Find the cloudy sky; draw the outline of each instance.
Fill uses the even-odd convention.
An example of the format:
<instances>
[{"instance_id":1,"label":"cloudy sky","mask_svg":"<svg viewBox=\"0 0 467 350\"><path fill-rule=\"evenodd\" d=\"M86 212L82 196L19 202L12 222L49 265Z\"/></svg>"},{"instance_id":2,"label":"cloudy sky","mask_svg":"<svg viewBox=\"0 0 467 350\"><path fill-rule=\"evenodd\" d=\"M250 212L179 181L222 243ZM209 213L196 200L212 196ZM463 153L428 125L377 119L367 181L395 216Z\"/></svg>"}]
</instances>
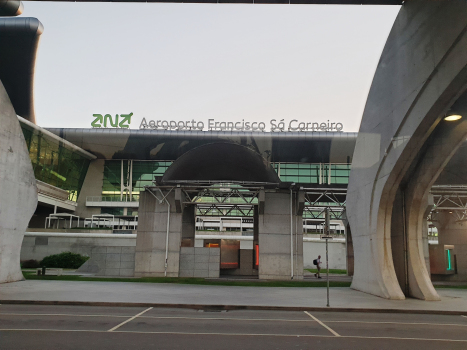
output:
<instances>
[{"instance_id":1,"label":"cloudy sky","mask_svg":"<svg viewBox=\"0 0 467 350\"><path fill-rule=\"evenodd\" d=\"M24 16L39 18L45 28L40 44L36 68L35 93L36 121L42 127L90 127L94 114L120 114L133 113L131 128L138 128L143 117L149 120L195 120L207 123L208 119L219 121L264 121L268 126L271 119L290 121L294 119L305 122L342 122L346 131L357 131L374 72L387 37L400 6L273 5L205 4L52 3L44 2L25 2Z\"/></svg>"}]
</instances>

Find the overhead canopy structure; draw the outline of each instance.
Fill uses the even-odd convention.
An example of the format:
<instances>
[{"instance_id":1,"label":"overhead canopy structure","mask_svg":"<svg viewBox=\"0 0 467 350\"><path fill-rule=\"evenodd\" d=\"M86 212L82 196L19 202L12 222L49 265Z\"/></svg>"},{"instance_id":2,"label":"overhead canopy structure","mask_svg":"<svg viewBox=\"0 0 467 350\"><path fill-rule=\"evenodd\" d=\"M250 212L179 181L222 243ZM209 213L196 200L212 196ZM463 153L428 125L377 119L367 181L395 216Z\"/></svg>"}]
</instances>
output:
<instances>
[{"instance_id":1,"label":"overhead canopy structure","mask_svg":"<svg viewBox=\"0 0 467 350\"><path fill-rule=\"evenodd\" d=\"M5 16L17 16L21 14L22 14L23 8L22 2L18 0L0 0L0 17Z\"/></svg>"},{"instance_id":2,"label":"overhead canopy structure","mask_svg":"<svg viewBox=\"0 0 467 350\"><path fill-rule=\"evenodd\" d=\"M239 145L232 143L212 143L194 149L186 153L176 160L167 170L162 178L162 182L191 181L204 181L208 180L225 181L244 181L270 183L280 183L280 180L274 170L261 155L244 146Z\"/></svg>"},{"instance_id":3,"label":"overhead canopy structure","mask_svg":"<svg viewBox=\"0 0 467 350\"><path fill-rule=\"evenodd\" d=\"M232 3L265 4L329 4L352 5L401 5L405 2L402 0L125 0L74 0L34 0L37 1L43 1L74 2L126 2L159 3Z\"/></svg>"}]
</instances>

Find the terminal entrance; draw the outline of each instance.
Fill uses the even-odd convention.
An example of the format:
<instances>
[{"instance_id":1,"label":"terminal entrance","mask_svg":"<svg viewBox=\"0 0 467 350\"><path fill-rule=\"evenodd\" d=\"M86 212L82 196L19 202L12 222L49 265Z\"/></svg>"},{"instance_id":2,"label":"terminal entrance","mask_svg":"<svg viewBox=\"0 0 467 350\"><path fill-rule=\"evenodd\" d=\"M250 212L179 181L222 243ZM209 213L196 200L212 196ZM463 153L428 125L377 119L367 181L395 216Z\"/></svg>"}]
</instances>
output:
<instances>
[{"instance_id":1,"label":"terminal entrance","mask_svg":"<svg viewBox=\"0 0 467 350\"><path fill-rule=\"evenodd\" d=\"M190 246L220 249L220 276L243 276L258 277L259 252L258 239L258 196L261 189L253 184L244 187L234 183L219 183L194 193L187 205L195 205L195 214L196 226L194 242L190 240L186 242L182 242L182 246Z\"/></svg>"},{"instance_id":2,"label":"terminal entrance","mask_svg":"<svg viewBox=\"0 0 467 350\"><path fill-rule=\"evenodd\" d=\"M157 185L146 189L140 200L140 218L136 248L135 276L202 277L217 278L221 276L247 276L251 278L270 279L303 279L303 220L304 198L303 191L292 189L282 189L272 184L240 183L186 184L175 185Z\"/></svg>"},{"instance_id":3,"label":"terminal entrance","mask_svg":"<svg viewBox=\"0 0 467 350\"><path fill-rule=\"evenodd\" d=\"M135 276L204 277L217 277L225 275L257 276L261 279L303 279L303 214L305 199L304 190L295 184L282 183L270 163L259 154L248 147L230 143L214 143L198 147L182 155L167 170L162 178L156 178L153 187L147 187L140 197L139 219L135 261Z\"/></svg>"}]
</instances>

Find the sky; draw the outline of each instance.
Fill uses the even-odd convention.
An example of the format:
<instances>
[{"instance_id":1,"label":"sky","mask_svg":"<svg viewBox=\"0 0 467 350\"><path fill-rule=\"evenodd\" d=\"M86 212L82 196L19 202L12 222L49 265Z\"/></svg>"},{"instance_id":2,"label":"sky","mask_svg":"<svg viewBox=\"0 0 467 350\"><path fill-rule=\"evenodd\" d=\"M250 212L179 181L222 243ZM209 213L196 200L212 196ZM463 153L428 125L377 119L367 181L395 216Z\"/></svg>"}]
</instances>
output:
<instances>
[{"instance_id":1,"label":"sky","mask_svg":"<svg viewBox=\"0 0 467 350\"><path fill-rule=\"evenodd\" d=\"M343 132L358 131L370 85L385 42L400 6L212 4L25 2L22 16L39 18L44 27L36 62L34 90L36 121L42 127L90 128L94 114L133 114L130 128L139 129L142 120L201 121L206 125L211 118L217 122L264 122L269 130L271 120L284 120L286 128L292 120L305 123L329 121L343 124Z\"/></svg>"}]
</instances>

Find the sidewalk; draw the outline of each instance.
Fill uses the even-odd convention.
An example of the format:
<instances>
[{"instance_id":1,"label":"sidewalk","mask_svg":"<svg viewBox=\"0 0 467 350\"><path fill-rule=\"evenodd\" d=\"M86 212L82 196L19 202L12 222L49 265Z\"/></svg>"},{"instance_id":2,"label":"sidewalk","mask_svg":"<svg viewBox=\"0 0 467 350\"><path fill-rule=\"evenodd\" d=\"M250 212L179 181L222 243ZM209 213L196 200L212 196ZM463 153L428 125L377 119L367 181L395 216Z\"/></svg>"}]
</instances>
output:
<instances>
[{"instance_id":1,"label":"sidewalk","mask_svg":"<svg viewBox=\"0 0 467 350\"><path fill-rule=\"evenodd\" d=\"M306 310L331 309L326 307L326 288L285 287L254 287L220 286L144 283L116 282L48 281L30 280L4 284L0 284L0 304L16 302L27 303L48 303L100 305L104 304L125 306L140 305L173 307L214 307L264 309ZM400 301L384 299L347 288L330 288L330 305L333 310L349 311L406 312L410 311L417 312L459 314L467 314L467 290L457 289L437 289L442 301L430 302L413 299L408 299Z\"/></svg>"}]
</instances>

